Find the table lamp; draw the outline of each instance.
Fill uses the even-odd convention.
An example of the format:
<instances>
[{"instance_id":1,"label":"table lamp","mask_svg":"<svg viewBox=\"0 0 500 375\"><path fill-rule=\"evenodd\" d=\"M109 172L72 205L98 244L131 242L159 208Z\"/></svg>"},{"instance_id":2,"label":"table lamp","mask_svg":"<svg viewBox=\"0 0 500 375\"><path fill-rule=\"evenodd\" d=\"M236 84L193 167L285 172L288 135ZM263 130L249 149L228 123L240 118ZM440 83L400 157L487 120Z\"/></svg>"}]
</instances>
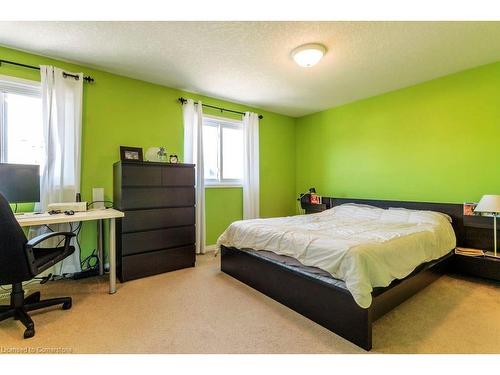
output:
<instances>
[{"instance_id":1,"label":"table lamp","mask_svg":"<svg viewBox=\"0 0 500 375\"><path fill-rule=\"evenodd\" d=\"M475 212L493 213L494 227L494 256L497 257L497 231L496 220L497 216L500 212L500 195L484 195L476 207L474 211Z\"/></svg>"}]
</instances>

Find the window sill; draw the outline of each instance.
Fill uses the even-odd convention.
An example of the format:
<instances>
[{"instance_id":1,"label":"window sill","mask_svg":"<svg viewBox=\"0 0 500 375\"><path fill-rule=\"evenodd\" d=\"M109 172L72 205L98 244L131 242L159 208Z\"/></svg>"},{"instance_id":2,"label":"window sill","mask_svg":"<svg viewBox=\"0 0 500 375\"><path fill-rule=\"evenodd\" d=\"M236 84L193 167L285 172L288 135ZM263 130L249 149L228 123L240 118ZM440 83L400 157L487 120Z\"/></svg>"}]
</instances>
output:
<instances>
[{"instance_id":1,"label":"window sill","mask_svg":"<svg viewBox=\"0 0 500 375\"><path fill-rule=\"evenodd\" d=\"M244 187L240 184L207 184L203 187L208 188L241 188Z\"/></svg>"}]
</instances>

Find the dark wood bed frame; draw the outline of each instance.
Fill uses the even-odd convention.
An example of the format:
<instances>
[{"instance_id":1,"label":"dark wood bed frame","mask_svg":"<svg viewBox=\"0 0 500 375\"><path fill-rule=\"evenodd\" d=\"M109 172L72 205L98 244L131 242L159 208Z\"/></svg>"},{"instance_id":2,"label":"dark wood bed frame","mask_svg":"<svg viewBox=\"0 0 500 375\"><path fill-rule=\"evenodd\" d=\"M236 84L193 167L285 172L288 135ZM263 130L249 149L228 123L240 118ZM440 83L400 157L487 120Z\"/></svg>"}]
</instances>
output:
<instances>
[{"instance_id":1,"label":"dark wood bed frame","mask_svg":"<svg viewBox=\"0 0 500 375\"><path fill-rule=\"evenodd\" d=\"M372 322L427 286L447 271L451 264L452 252L439 259L419 266L412 274L401 280L396 280L387 287L372 291L373 301L369 308L361 308L354 300L351 294L345 289L282 266L240 249L221 247L221 270L226 273L270 297L366 350L372 349ZM438 211L447 214L452 218L458 246L471 246L471 240L467 238L463 222L463 206L458 204L411 202L339 198L323 198L323 203L328 208L347 203L367 204L381 208L398 207L410 209Z\"/></svg>"}]
</instances>

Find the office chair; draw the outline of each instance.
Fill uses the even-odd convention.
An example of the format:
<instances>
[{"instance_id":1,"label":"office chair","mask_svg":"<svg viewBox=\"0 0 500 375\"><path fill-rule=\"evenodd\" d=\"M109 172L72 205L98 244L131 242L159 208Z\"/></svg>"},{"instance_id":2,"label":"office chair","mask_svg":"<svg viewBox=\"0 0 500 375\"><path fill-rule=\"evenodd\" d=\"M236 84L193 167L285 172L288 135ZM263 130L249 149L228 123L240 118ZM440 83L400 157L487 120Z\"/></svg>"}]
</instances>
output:
<instances>
[{"instance_id":1,"label":"office chair","mask_svg":"<svg viewBox=\"0 0 500 375\"><path fill-rule=\"evenodd\" d=\"M70 232L52 232L41 235L28 241L21 227L17 221L5 197L0 193L0 285L12 284L10 305L0 306L0 321L10 318L20 321L26 328L23 338L29 338L35 336L35 325L27 312L61 304L64 310L70 309L72 305L72 297L57 298L44 300L40 300L40 292L36 292L25 298L22 282L30 280L73 253L75 249L70 244L70 239L76 235ZM46 248L34 248L44 241L56 237L64 237L64 245L60 247Z\"/></svg>"}]
</instances>

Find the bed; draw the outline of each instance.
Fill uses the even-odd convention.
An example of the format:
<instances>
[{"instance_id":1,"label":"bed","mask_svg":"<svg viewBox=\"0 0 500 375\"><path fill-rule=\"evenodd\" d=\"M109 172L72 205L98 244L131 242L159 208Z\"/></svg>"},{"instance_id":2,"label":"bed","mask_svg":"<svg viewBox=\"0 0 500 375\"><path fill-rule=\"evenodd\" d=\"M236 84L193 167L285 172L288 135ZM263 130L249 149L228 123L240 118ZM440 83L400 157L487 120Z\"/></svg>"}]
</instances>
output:
<instances>
[{"instance_id":1,"label":"bed","mask_svg":"<svg viewBox=\"0 0 500 375\"><path fill-rule=\"evenodd\" d=\"M220 237L221 261L221 270L307 317L366 350L372 349L372 322L435 280L449 268L453 250L456 244L462 245L464 237L462 205L452 204L325 198L326 208L334 208L318 214L234 224ZM401 264L391 265L391 259L406 258ZM333 260L323 255L326 249L335 254ZM351 226L358 221L363 225Z\"/></svg>"}]
</instances>

